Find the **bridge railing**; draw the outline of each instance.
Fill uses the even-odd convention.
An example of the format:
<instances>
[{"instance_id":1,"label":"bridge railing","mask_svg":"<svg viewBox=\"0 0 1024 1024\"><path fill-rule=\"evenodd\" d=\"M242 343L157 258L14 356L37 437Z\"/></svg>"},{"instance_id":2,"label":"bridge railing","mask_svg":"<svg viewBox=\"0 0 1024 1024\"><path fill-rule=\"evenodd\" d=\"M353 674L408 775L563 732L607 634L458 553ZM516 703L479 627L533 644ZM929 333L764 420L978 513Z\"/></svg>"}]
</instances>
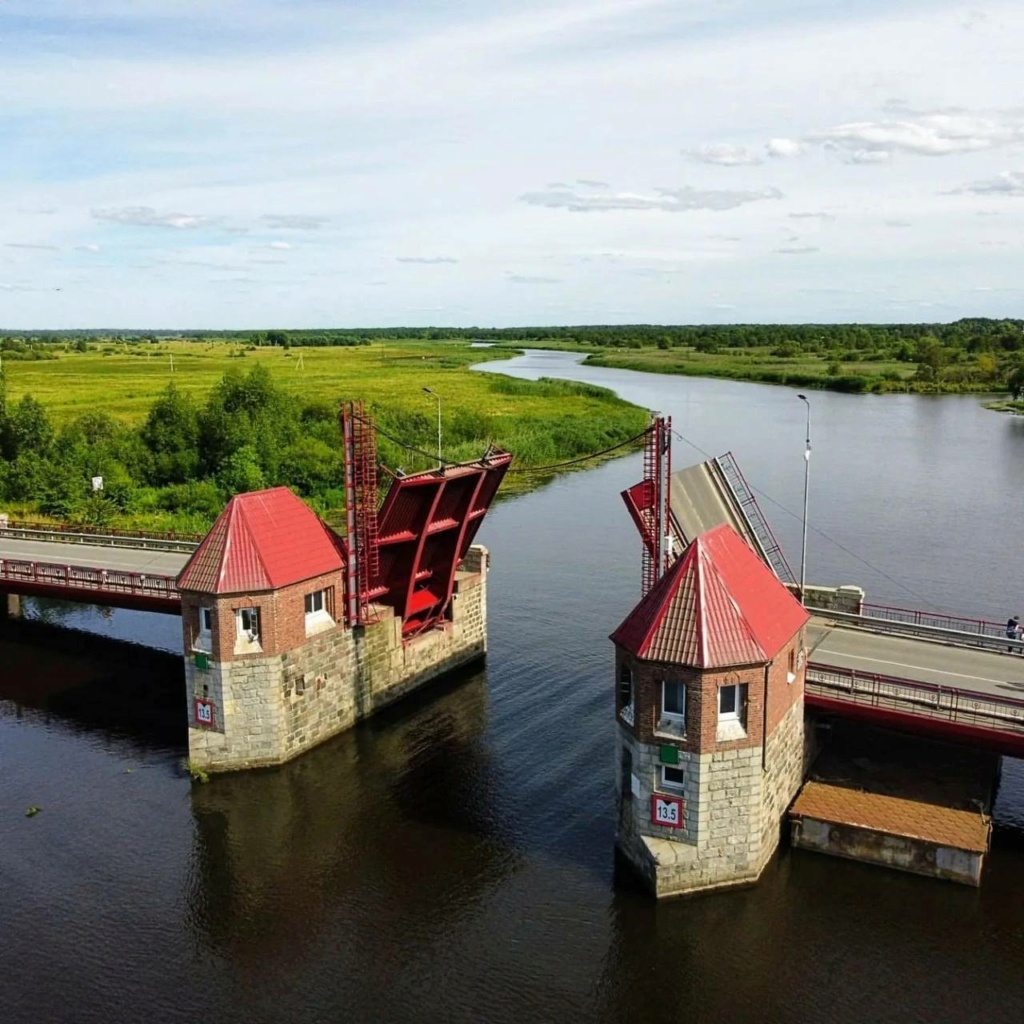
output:
<instances>
[{"instance_id":1,"label":"bridge railing","mask_svg":"<svg viewBox=\"0 0 1024 1024\"><path fill-rule=\"evenodd\" d=\"M873 673L863 673L841 667L815 664L808 664L804 691L810 697L817 695L836 700L978 727L1024 736L1024 698L983 694Z\"/></svg>"},{"instance_id":2,"label":"bridge railing","mask_svg":"<svg viewBox=\"0 0 1024 1024\"><path fill-rule=\"evenodd\" d=\"M1000 622L979 618L964 617L938 612L926 611L876 604L865 603L862 607L863 614L872 618L906 624L993 636L1005 636L1005 625Z\"/></svg>"},{"instance_id":3,"label":"bridge railing","mask_svg":"<svg viewBox=\"0 0 1024 1024\"><path fill-rule=\"evenodd\" d=\"M61 589L75 592L94 591L99 595L105 593L129 594L153 600L165 600L169 603L179 601L180 594L175 585L175 578L170 576L115 570L103 570L74 566L9 559L0 559L0 580L43 588Z\"/></svg>"},{"instance_id":4,"label":"bridge railing","mask_svg":"<svg viewBox=\"0 0 1024 1024\"><path fill-rule=\"evenodd\" d=\"M1024 654L1024 641L1006 637L1004 625L989 620L971 619L937 613L916 612L906 609L897 609L865 604L863 608L871 614L856 614L829 609L807 608L812 615L842 624L865 629L874 632L928 639L948 645L979 648L1006 653ZM885 611L904 614L877 614Z\"/></svg>"},{"instance_id":5,"label":"bridge railing","mask_svg":"<svg viewBox=\"0 0 1024 1024\"><path fill-rule=\"evenodd\" d=\"M192 552L202 540L201 536L167 532L132 531L104 528L10 520L0 515L0 536L13 539L68 543L187 552Z\"/></svg>"}]
</instances>

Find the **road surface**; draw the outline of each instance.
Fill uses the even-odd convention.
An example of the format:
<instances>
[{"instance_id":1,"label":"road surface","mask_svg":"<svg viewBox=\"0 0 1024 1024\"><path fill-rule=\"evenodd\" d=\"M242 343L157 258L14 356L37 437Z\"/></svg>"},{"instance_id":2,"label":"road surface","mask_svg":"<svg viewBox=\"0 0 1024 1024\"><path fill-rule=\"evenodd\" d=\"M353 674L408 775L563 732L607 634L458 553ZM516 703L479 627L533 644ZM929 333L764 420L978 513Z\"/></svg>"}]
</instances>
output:
<instances>
[{"instance_id":1,"label":"road surface","mask_svg":"<svg viewBox=\"0 0 1024 1024\"><path fill-rule=\"evenodd\" d=\"M190 552L176 552L138 548L124 548L100 545L24 540L0 537L0 559L13 559L109 570L114 569L125 571L176 577L190 557Z\"/></svg>"},{"instance_id":2,"label":"road surface","mask_svg":"<svg viewBox=\"0 0 1024 1024\"><path fill-rule=\"evenodd\" d=\"M1024 656L980 649L948 646L931 640L873 633L859 629L832 625L815 617L807 627L808 659L811 664L829 665L975 692L1024 699Z\"/></svg>"}]
</instances>

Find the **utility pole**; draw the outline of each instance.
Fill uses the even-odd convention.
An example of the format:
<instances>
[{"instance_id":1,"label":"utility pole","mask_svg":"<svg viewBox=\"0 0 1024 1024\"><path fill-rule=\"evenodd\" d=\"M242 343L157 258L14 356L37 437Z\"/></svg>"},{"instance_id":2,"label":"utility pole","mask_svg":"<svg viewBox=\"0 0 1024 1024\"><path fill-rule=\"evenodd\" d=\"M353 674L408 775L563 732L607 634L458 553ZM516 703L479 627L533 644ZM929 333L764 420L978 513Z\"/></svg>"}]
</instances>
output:
<instances>
[{"instance_id":1,"label":"utility pole","mask_svg":"<svg viewBox=\"0 0 1024 1024\"><path fill-rule=\"evenodd\" d=\"M805 594L807 544L809 481L811 450L811 406L808 398L802 394L797 394L798 399L804 402L806 406L806 436L804 456L805 461L804 487L800 581L800 601L806 605Z\"/></svg>"}]
</instances>

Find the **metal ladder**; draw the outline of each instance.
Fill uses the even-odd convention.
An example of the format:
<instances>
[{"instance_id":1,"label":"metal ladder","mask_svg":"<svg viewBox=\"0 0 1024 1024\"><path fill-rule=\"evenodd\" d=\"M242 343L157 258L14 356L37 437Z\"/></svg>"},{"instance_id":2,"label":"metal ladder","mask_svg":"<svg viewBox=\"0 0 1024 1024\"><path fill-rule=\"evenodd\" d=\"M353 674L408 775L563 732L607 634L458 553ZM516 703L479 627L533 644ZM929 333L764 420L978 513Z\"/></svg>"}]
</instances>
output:
<instances>
[{"instance_id":1,"label":"metal ladder","mask_svg":"<svg viewBox=\"0 0 1024 1024\"><path fill-rule=\"evenodd\" d=\"M732 453L729 452L714 459L714 464L719 470L737 506L755 538L765 560L783 583L796 584L797 579L758 504L753 492L744 477Z\"/></svg>"}]
</instances>

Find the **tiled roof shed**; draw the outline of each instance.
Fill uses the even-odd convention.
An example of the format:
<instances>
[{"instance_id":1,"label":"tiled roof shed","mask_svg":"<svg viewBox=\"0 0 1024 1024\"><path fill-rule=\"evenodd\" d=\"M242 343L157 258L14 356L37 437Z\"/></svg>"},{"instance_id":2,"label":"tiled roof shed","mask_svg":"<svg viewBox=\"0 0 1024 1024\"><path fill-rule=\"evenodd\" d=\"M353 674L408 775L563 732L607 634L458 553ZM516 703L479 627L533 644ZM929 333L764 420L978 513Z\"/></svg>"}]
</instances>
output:
<instances>
[{"instance_id":1,"label":"tiled roof shed","mask_svg":"<svg viewBox=\"0 0 1024 1024\"><path fill-rule=\"evenodd\" d=\"M229 502L177 578L178 590L211 594L249 593L276 589L345 567L343 542L321 521L317 515L286 487L235 495Z\"/></svg>"},{"instance_id":2,"label":"tiled roof shed","mask_svg":"<svg viewBox=\"0 0 1024 1024\"><path fill-rule=\"evenodd\" d=\"M611 636L612 641L642 659L708 669L770 662L809 619L809 614L730 525L724 524L698 536Z\"/></svg>"}]
</instances>

